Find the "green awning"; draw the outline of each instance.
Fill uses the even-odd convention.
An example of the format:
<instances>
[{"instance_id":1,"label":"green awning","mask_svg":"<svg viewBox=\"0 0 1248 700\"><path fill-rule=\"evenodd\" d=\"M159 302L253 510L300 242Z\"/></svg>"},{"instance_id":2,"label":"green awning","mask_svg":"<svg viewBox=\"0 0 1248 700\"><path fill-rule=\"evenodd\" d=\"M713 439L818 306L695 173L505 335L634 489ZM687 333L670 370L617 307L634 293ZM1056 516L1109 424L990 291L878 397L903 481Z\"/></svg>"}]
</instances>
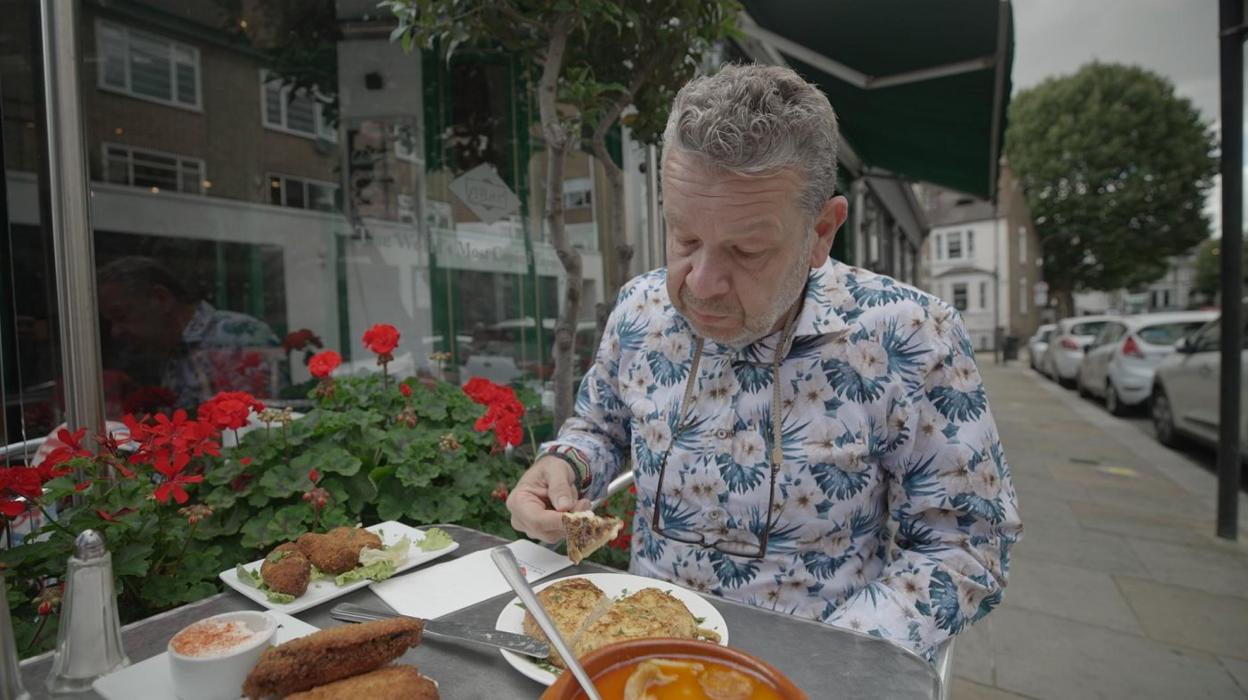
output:
<instances>
[{"instance_id":1,"label":"green awning","mask_svg":"<svg viewBox=\"0 0 1248 700\"><path fill-rule=\"evenodd\" d=\"M842 133L869 172L881 170L909 179L926 181L989 199L995 197L997 169L1009 96L1013 41L1012 11L1009 0L745 0L747 40L759 42L825 91L838 114Z\"/></svg>"}]
</instances>

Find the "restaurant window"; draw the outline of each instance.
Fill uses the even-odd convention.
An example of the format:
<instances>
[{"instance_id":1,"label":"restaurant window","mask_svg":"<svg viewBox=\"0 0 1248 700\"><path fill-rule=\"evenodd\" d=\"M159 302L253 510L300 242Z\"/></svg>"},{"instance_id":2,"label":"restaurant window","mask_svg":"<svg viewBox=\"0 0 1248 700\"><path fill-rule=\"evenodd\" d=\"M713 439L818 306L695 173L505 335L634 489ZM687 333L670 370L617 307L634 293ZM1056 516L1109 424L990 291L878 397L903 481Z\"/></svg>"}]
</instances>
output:
<instances>
[{"instance_id":1,"label":"restaurant window","mask_svg":"<svg viewBox=\"0 0 1248 700\"><path fill-rule=\"evenodd\" d=\"M329 212L338 211L338 186L331 183L310 180L272 173L269 177L270 189L270 204L280 206Z\"/></svg>"},{"instance_id":2,"label":"restaurant window","mask_svg":"<svg viewBox=\"0 0 1248 700\"><path fill-rule=\"evenodd\" d=\"M948 232L946 237L947 243L947 254L949 259L954 260L963 258L962 239L962 235L960 231Z\"/></svg>"},{"instance_id":3,"label":"restaurant window","mask_svg":"<svg viewBox=\"0 0 1248 700\"><path fill-rule=\"evenodd\" d=\"M163 152L104 143L104 180L109 183L150 189L154 193L165 191L193 194L203 194L206 183L203 160Z\"/></svg>"},{"instance_id":4,"label":"restaurant window","mask_svg":"<svg viewBox=\"0 0 1248 700\"><path fill-rule=\"evenodd\" d=\"M952 285L953 295L953 306L959 311L965 311L968 307L968 285L965 283L955 283Z\"/></svg>"},{"instance_id":5,"label":"restaurant window","mask_svg":"<svg viewBox=\"0 0 1248 700\"><path fill-rule=\"evenodd\" d=\"M968 230L966 233L966 251L967 257L974 257L974 230Z\"/></svg>"},{"instance_id":6,"label":"restaurant window","mask_svg":"<svg viewBox=\"0 0 1248 700\"><path fill-rule=\"evenodd\" d=\"M195 47L110 22L100 21L96 23L97 49L99 53L98 68L98 84L101 89L119 92L137 98L156 101L182 107L196 108L200 107L200 54Z\"/></svg>"},{"instance_id":7,"label":"restaurant window","mask_svg":"<svg viewBox=\"0 0 1248 700\"><path fill-rule=\"evenodd\" d=\"M260 75L263 97L263 122L265 127L305 137L322 139L332 142L337 142L337 131L327 119L324 98L302 89L295 90L267 71L261 70Z\"/></svg>"}]
</instances>

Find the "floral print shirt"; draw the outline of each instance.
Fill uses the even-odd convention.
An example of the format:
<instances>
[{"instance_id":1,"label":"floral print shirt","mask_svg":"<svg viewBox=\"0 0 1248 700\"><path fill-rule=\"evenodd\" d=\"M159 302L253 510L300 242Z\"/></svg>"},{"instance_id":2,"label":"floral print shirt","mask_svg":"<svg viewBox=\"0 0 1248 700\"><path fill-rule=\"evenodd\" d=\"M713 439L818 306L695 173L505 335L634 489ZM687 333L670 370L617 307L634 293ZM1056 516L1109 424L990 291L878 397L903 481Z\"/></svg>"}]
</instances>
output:
<instances>
[{"instance_id":1,"label":"floral print shirt","mask_svg":"<svg viewBox=\"0 0 1248 700\"><path fill-rule=\"evenodd\" d=\"M943 301L894 280L831 260L811 271L789 351L780 365L782 465L776 474L774 503L769 513L773 359L780 332L738 350L706 339L696 377L689 377L695 332L669 301L664 269L635 278L621 293L593 365L581 383L574 415L546 448L570 446L591 466L590 498L602 496L609 481L632 459L637 491L631 571L709 593L882 637L932 658L938 645L998 605L1006 582L1010 546L1022 535L1015 491L968 337L956 312ZM661 527L686 539L758 539L768 530L768 551L764 559L735 556L708 546L681 543L650 530L663 455L667 454ZM683 424L677 418L688 381L696 382Z\"/></svg>"},{"instance_id":2,"label":"floral print shirt","mask_svg":"<svg viewBox=\"0 0 1248 700\"><path fill-rule=\"evenodd\" d=\"M179 351L166 361L162 370L161 385L178 395L176 407L192 409L221 391L246 391L258 397L275 396L283 382L281 361L284 357L279 339L265 322L242 313L216 309L206 302L200 302L183 332Z\"/></svg>"}]
</instances>

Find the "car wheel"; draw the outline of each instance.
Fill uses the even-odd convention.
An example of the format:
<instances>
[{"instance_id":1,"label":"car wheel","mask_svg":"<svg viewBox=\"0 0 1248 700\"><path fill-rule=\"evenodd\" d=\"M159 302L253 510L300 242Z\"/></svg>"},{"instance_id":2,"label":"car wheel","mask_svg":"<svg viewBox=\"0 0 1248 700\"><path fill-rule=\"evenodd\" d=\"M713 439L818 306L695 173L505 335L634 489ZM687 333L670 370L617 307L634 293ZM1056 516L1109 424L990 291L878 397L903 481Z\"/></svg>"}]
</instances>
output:
<instances>
[{"instance_id":1,"label":"car wheel","mask_svg":"<svg viewBox=\"0 0 1248 700\"><path fill-rule=\"evenodd\" d=\"M1088 399L1094 398L1091 392L1087 389L1080 373L1076 375L1075 383L1078 395L1083 398Z\"/></svg>"},{"instance_id":2,"label":"car wheel","mask_svg":"<svg viewBox=\"0 0 1248 700\"><path fill-rule=\"evenodd\" d=\"M1076 380L1062 377L1058 373L1057 378L1059 385L1067 389L1071 389L1075 388Z\"/></svg>"},{"instance_id":3,"label":"car wheel","mask_svg":"<svg viewBox=\"0 0 1248 700\"><path fill-rule=\"evenodd\" d=\"M1174 422L1173 408L1164 389L1160 387L1155 387L1150 404L1150 412L1157 439L1163 445L1170 447L1179 447L1181 441L1177 433Z\"/></svg>"},{"instance_id":4,"label":"car wheel","mask_svg":"<svg viewBox=\"0 0 1248 700\"><path fill-rule=\"evenodd\" d=\"M1106 408L1111 415L1118 416L1125 416L1128 412L1128 408L1121 400L1117 393L1112 381L1107 381L1105 393L1105 404Z\"/></svg>"}]
</instances>

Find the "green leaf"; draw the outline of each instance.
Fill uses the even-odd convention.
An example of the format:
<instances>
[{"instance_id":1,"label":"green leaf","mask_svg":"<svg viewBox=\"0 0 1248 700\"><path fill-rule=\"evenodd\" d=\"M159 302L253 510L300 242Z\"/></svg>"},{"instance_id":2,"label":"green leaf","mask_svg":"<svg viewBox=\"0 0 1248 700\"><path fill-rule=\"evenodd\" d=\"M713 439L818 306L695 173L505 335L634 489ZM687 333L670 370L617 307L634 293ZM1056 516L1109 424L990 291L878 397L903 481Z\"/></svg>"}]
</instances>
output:
<instances>
[{"instance_id":1,"label":"green leaf","mask_svg":"<svg viewBox=\"0 0 1248 700\"><path fill-rule=\"evenodd\" d=\"M151 563L154 547L151 542L133 541L116 548L112 555L113 568L115 576L122 577L142 577L147 574Z\"/></svg>"}]
</instances>

